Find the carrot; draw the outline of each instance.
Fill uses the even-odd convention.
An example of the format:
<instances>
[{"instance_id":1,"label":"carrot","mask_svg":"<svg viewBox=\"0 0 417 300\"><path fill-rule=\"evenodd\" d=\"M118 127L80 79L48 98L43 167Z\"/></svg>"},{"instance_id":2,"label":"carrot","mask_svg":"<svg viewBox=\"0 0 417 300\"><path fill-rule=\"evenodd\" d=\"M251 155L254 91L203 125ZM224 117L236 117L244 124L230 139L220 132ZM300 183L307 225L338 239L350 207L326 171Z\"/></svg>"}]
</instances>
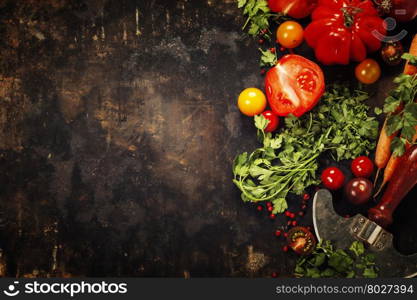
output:
<instances>
[{"instance_id":1,"label":"carrot","mask_svg":"<svg viewBox=\"0 0 417 300\"><path fill-rule=\"evenodd\" d=\"M391 143L394 138L397 134L397 132L393 134L389 137L386 132L387 123L387 119L386 119L382 128L378 142L375 157L375 165L377 166L378 170L376 175L375 182L376 183L379 176L380 170L386 167L389 160L391 156Z\"/></svg>"},{"instance_id":2,"label":"carrot","mask_svg":"<svg viewBox=\"0 0 417 300\"><path fill-rule=\"evenodd\" d=\"M413 75L417 73L417 67L412 65L408 62L405 64L404 74ZM415 35L412 41L409 53L412 55L417 56L417 35Z\"/></svg>"},{"instance_id":3,"label":"carrot","mask_svg":"<svg viewBox=\"0 0 417 300\"><path fill-rule=\"evenodd\" d=\"M398 163L396 159L391 155L391 143L394 138L398 133L394 133L392 136L387 136L386 131L386 126L387 120L385 120L379 139L375 156L375 163L378 169L374 183L376 184L381 170L386 167L386 169L384 172L384 179L381 187L378 192L375 196L379 193L392 176L392 173ZM407 62L404 69L404 74L412 75L417 73L417 68ZM411 44L409 53L412 55L417 56L417 35L415 35L413 39ZM395 113L399 112L403 108L399 108Z\"/></svg>"},{"instance_id":4,"label":"carrot","mask_svg":"<svg viewBox=\"0 0 417 300\"><path fill-rule=\"evenodd\" d=\"M391 155L391 156L388 162L384 171L384 174L383 181L378 191L374 196L374 197L378 196L378 195L389 181L390 181L392 177L394 172L398 166L401 157L399 156ZM413 137L411 145L410 143L406 143L405 147L406 151L410 149L413 144L417 141L417 132ZM417 131L417 126L416 129Z\"/></svg>"}]
</instances>

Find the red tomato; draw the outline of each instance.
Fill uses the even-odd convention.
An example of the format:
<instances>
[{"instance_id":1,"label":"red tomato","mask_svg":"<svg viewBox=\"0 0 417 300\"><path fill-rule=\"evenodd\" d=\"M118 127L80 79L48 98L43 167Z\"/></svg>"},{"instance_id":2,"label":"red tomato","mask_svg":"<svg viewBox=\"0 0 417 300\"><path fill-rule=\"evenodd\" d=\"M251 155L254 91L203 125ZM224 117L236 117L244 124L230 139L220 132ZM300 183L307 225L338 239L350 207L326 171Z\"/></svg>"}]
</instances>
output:
<instances>
[{"instance_id":1,"label":"red tomato","mask_svg":"<svg viewBox=\"0 0 417 300\"><path fill-rule=\"evenodd\" d=\"M374 169L374 165L372 161L372 160L365 156L360 156L352 161L351 168L352 173L357 177L361 177L366 178L370 177L372 174Z\"/></svg>"},{"instance_id":2,"label":"red tomato","mask_svg":"<svg viewBox=\"0 0 417 300\"><path fill-rule=\"evenodd\" d=\"M310 15L314 8L316 7L318 0L268 0L268 4L270 8L273 12L283 13L292 17L298 19L304 18Z\"/></svg>"},{"instance_id":3,"label":"red tomato","mask_svg":"<svg viewBox=\"0 0 417 300\"><path fill-rule=\"evenodd\" d=\"M355 178L348 182L348 183L345 188L345 192L346 196L349 201L350 202L355 205L362 205L368 202L372 195L373 189L373 185L368 179L364 178Z\"/></svg>"},{"instance_id":4,"label":"red tomato","mask_svg":"<svg viewBox=\"0 0 417 300\"><path fill-rule=\"evenodd\" d=\"M343 173L339 168L335 167L329 167L323 171L322 176L321 174L321 179L325 187L331 190L336 190L340 189L343 185L345 180L345 177Z\"/></svg>"},{"instance_id":5,"label":"red tomato","mask_svg":"<svg viewBox=\"0 0 417 300\"><path fill-rule=\"evenodd\" d=\"M375 0L375 1L382 12L388 13L392 17L401 22L407 22L413 20L417 15L417 0Z\"/></svg>"},{"instance_id":6,"label":"red tomato","mask_svg":"<svg viewBox=\"0 0 417 300\"><path fill-rule=\"evenodd\" d=\"M380 18L371 0L320 0L319 4L312 14L312 22L305 28L305 38L310 47L314 48L317 59L325 65L339 64L346 65L351 61L363 61L366 57L368 53L374 52L381 48L381 40L378 35L385 36L386 30L384 20Z\"/></svg>"},{"instance_id":7,"label":"red tomato","mask_svg":"<svg viewBox=\"0 0 417 300\"><path fill-rule=\"evenodd\" d=\"M307 255L311 254L314 250L316 245L316 240L314 236L307 228L303 227L294 227L288 232L288 236L287 238L288 244L292 250L298 254L303 255Z\"/></svg>"},{"instance_id":8,"label":"red tomato","mask_svg":"<svg viewBox=\"0 0 417 300\"><path fill-rule=\"evenodd\" d=\"M417 15L417 0L392 0L392 8L390 12L390 16L394 17L397 20L401 22L407 22L413 20Z\"/></svg>"},{"instance_id":9,"label":"red tomato","mask_svg":"<svg viewBox=\"0 0 417 300\"><path fill-rule=\"evenodd\" d=\"M317 103L324 92L325 86L323 72L317 64L303 57L296 55L286 55L280 59L276 65L269 70L265 78L265 89L268 101L274 113L280 116L286 116L290 114L299 117L314 107Z\"/></svg>"},{"instance_id":10,"label":"red tomato","mask_svg":"<svg viewBox=\"0 0 417 300\"><path fill-rule=\"evenodd\" d=\"M267 110L262 113L262 114L269 122L266 128L265 127L265 132L272 132L276 130L278 128L279 124L279 119L277 115L272 111L271 110Z\"/></svg>"}]
</instances>

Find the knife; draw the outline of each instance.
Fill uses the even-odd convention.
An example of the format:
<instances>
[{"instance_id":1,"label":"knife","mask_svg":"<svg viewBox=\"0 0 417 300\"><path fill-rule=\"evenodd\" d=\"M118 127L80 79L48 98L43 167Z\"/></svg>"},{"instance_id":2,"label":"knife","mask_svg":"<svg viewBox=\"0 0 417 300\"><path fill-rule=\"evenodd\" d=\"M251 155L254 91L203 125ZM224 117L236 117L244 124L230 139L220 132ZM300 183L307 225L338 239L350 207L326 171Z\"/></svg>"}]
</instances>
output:
<instances>
[{"instance_id":1,"label":"knife","mask_svg":"<svg viewBox=\"0 0 417 300\"><path fill-rule=\"evenodd\" d=\"M404 277L409 278L417 276L417 254L409 255L403 255L396 250L393 245L393 235L374 222L362 215L358 214L350 218L345 218L338 215L334 209L332 194L327 190L323 189L316 192L313 201L313 221L315 233L319 242L323 240L329 240L338 248L346 249L355 241L360 241L367 245L370 251L374 253L376 258L375 261L379 269L379 277Z\"/></svg>"}]
</instances>

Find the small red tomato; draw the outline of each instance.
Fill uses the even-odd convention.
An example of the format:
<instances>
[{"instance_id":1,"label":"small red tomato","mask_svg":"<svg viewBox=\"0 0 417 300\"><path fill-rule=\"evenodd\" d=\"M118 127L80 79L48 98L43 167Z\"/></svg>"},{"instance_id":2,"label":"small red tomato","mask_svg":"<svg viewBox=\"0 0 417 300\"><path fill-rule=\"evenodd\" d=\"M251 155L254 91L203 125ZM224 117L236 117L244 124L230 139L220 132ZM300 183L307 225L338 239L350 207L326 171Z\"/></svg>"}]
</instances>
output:
<instances>
[{"instance_id":1,"label":"small red tomato","mask_svg":"<svg viewBox=\"0 0 417 300\"><path fill-rule=\"evenodd\" d=\"M343 185L345 180L345 177L343 173L339 168L335 167L329 167L323 171L322 176L321 174L321 179L325 187L331 190L336 190L340 189Z\"/></svg>"},{"instance_id":2,"label":"small red tomato","mask_svg":"<svg viewBox=\"0 0 417 300\"><path fill-rule=\"evenodd\" d=\"M373 172L374 168L374 164L373 163L368 157L364 156L360 156L352 161L351 168L352 173L357 177L362 177L367 178L371 176Z\"/></svg>"},{"instance_id":3,"label":"small red tomato","mask_svg":"<svg viewBox=\"0 0 417 300\"><path fill-rule=\"evenodd\" d=\"M364 178L354 178L347 184L345 188L345 192L346 196L350 203L354 204L355 205L360 205L364 204L368 202L372 195L373 189L373 185L368 179Z\"/></svg>"},{"instance_id":4,"label":"small red tomato","mask_svg":"<svg viewBox=\"0 0 417 300\"><path fill-rule=\"evenodd\" d=\"M272 132L276 130L278 128L279 124L279 119L277 115L272 111L271 110L267 110L262 113L262 114L269 122L266 128L265 127L265 132Z\"/></svg>"},{"instance_id":5,"label":"small red tomato","mask_svg":"<svg viewBox=\"0 0 417 300\"><path fill-rule=\"evenodd\" d=\"M288 235L287 240L290 248L298 254L303 255L308 255L312 252L314 251L316 245L316 241L313 234L306 228L304 227L293 227L288 233Z\"/></svg>"}]
</instances>

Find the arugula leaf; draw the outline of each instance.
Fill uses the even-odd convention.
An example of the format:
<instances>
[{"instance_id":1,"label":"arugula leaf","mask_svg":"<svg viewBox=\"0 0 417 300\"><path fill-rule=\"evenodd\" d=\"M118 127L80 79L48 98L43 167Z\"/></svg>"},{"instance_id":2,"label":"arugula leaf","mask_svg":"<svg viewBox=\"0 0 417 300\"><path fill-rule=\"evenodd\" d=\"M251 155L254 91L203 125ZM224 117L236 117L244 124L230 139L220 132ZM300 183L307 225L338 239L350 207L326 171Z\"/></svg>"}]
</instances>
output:
<instances>
[{"instance_id":1,"label":"arugula leaf","mask_svg":"<svg viewBox=\"0 0 417 300\"><path fill-rule=\"evenodd\" d=\"M417 56L415 56L409 53L404 53L402 56L402 58L406 60L412 65L417 66Z\"/></svg>"}]
</instances>

